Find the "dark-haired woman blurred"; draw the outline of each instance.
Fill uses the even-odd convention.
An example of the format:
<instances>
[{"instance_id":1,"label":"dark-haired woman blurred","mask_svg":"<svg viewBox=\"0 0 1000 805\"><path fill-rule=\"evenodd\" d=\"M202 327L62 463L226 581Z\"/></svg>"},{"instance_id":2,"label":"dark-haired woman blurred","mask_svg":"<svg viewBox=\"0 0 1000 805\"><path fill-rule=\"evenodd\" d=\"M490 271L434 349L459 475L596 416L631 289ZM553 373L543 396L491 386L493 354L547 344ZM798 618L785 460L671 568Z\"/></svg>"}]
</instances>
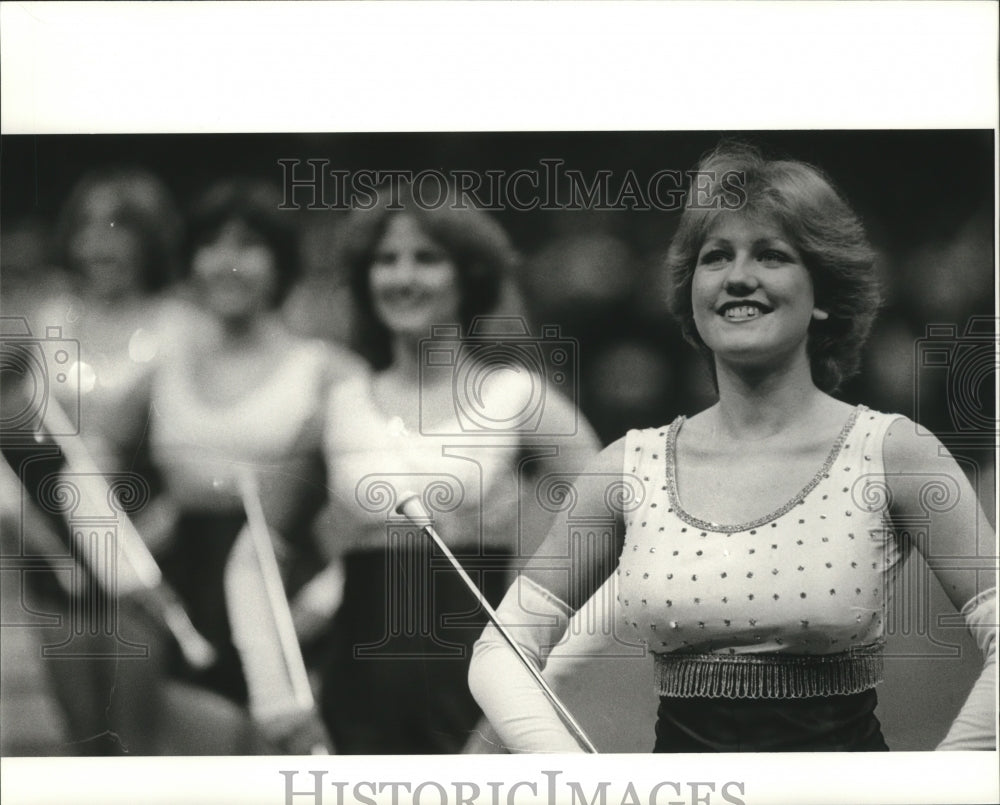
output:
<instances>
[{"instance_id":1,"label":"dark-haired woman blurred","mask_svg":"<svg viewBox=\"0 0 1000 805\"><path fill-rule=\"evenodd\" d=\"M279 211L280 196L271 186L249 181L227 181L211 187L195 207L190 223L190 286L199 311L156 372L151 389L149 452L163 482L166 517L161 517L163 571L183 600L194 624L216 649L218 661L205 672L194 673L177 660L174 672L242 706L248 702L247 672L251 676L260 669L242 667L227 612L260 587L260 572L247 550L245 501L239 485L241 472L255 476L266 521L273 534L274 548L286 571L285 580L291 589L317 566L306 537L311 519L324 497L321 427L329 387L351 371L357 359L322 342L295 336L284 323L280 306L299 275L296 221L292 213ZM252 696L249 703L259 709L270 704Z\"/></svg>"},{"instance_id":2,"label":"dark-haired woman blurred","mask_svg":"<svg viewBox=\"0 0 1000 805\"><path fill-rule=\"evenodd\" d=\"M405 186L393 205L386 194L373 209L355 211L345 224L342 258L350 277L363 340L372 370L333 389L324 437L332 501L323 521L327 554L342 558L345 580L342 601L326 638L329 656L322 692L322 714L340 753L445 753L461 751L474 734L481 715L465 682L471 646L483 617L468 589L421 537L393 520L393 505L407 489L421 495L434 515L435 525L490 599L495 601L506 586L512 561L521 549L519 531L524 515L519 502L533 497L537 480L551 473L570 473L597 450L597 439L573 405L572 348L549 352L535 340L526 347L522 320L500 318L515 253L503 229L485 213L451 199L434 209L423 206Z\"/></svg>"}]
</instances>

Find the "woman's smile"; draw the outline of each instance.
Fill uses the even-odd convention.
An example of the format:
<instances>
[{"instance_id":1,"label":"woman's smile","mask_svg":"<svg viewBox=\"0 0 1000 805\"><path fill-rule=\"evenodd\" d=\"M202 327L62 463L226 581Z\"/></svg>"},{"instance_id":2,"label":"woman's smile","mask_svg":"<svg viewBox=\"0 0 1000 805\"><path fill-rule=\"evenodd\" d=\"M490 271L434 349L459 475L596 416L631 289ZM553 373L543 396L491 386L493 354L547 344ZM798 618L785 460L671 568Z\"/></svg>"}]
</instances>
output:
<instances>
[{"instance_id":1,"label":"woman's smile","mask_svg":"<svg viewBox=\"0 0 1000 805\"><path fill-rule=\"evenodd\" d=\"M759 302L753 301L751 302L727 302L720 306L716 312L728 322L739 323L756 320L771 312L773 309Z\"/></svg>"},{"instance_id":2,"label":"woman's smile","mask_svg":"<svg viewBox=\"0 0 1000 805\"><path fill-rule=\"evenodd\" d=\"M452 323L458 320L459 296L456 266L445 251L422 229L415 219L407 215L399 215L391 218L373 259L369 280L375 310L384 323L391 331L426 335L432 325Z\"/></svg>"},{"instance_id":3,"label":"woman's smile","mask_svg":"<svg viewBox=\"0 0 1000 805\"><path fill-rule=\"evenodd\" d=\"M692 287L693 312L699 335L719 360L757 365L794 353L804 357L809 328L815 312L812 278L800 254L776 222L731 214L721 216L709 231L698 256Z\"/></svg>"}]
</instances>

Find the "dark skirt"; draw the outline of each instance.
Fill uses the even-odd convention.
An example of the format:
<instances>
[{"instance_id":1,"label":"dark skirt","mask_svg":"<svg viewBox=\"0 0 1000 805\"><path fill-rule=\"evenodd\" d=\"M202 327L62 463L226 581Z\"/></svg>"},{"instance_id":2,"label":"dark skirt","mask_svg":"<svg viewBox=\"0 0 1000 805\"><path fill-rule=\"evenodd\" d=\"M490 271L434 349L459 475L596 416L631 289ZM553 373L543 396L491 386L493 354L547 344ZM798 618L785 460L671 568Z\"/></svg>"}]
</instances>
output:
<instances>
[{"instance_id":1,"label":"dark skirt","mask_svg":"<svg viewBox=\"0 0 1000 805\"><path fill-rule=\"evenodd\" d=\"M224 573L230 552L245 521L243 514L184 513L179 517L171 545L160 561L164 579L178 595L193 625L216 651L217 661L205 670L193 670L184 660L178 647L174 644L169 666L172 674L178 678L213 691L241 704L247 702L247 689L238 652L233 644L224 588Z\"/></svg>"},{"instance_id":2,"label":"dark skirt","mask_svg":"<svg viewBox=\"0 0 1000 805\"><path fill-rule=\"evenodd\" d=\"M460 752L482 716L468 688L467 675L473 646L488 621L483 610L442 554L431 550L429 541L383 550L359 551L346 555L344 599L328 635L321 699L322 715L339 754L435 754ZM510 553L479 555L479 547L453 550L494 607L506 592Z\"/></svg>"},{"instance_id":3,"label":"dark skirt","mask_svg":"<svg viewBox=\"0 0 1000 805\"><path fill-rule=\"evenodd\" d=\"M876 691L872 689L860 693L787 699L750 699L661 697L657 715L655 752L701 753L708 752L821 752L888 751L879 722L874 713L877 702Z\"/></svg>"}]
</instances>

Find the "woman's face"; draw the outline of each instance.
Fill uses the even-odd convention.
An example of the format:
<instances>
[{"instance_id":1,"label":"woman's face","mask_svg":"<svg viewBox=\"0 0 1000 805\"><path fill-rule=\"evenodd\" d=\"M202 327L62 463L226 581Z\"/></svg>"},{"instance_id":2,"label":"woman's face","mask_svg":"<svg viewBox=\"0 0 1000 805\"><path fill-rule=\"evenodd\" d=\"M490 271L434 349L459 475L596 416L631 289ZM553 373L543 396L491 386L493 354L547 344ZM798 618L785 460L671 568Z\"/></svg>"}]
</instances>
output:
<instances>
[{"instance_id":1,"label":"woman's face","mask_svg":"<svg viewBox=\"0 0 1000 805\"><path fill-rule=\"evenodd\" d=\"M144 261L142 244L139 234L120 220L116 221L114 213L117 206L117 200L109 188L97 188L88 197L83 210L83 220L68 241L69 259L82 273L88 285L88 291L102 297L112 298L126 295L141 290Z\"/></svg>"},{"instance_id":2,"label":"woman's face","mask_svg":"<svg viewBox=\"0 0 1000 805\"><path fill-rule=\"evenodd\" d=\"M278 281L276 258L267 243L242 221L230 221L222 226L212 240L200 246L194 254L192 265L193 274L203 294L203 302L209 310L224 319L246 318L270 307Z\"/></svg>"},{"instance_id":3,"label":"woman's face","mask_svg":"<svg viewBox=\"0 0 1000 805\"><path fill-rule=\"evenodd\" d=\"M390 219L383 236L375 250L369 274L369 281L374 309L382 323L393 333L428 336L431 325L455 323L459 320L460 298L457 268L448 253L425 233L410 215L396 215Z\"/></svg>"},{"instance_id":4,"label":"woman's face","mask_svg":"<svg viewBox=\"0 0 1000 805\"><path fill-rule=\"evenodd\" d=\"M736 215L721 215L708 233L698 255L692 285L692 308L698 333L718 361L751 366L762 366L800 354L804 357L809 326L813 318L825 318L825 313L816 309L812 279L799 252L775 222Z\"/></svg>"}]
</instances>

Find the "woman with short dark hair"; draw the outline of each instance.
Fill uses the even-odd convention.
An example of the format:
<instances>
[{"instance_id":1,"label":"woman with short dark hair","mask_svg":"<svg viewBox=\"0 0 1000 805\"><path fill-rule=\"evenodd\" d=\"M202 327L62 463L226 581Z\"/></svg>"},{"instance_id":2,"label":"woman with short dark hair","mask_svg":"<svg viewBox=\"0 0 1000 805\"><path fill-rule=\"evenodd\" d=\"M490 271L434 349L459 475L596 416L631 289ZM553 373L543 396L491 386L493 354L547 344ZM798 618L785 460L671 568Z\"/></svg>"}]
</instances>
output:
<instances>
[{"instance_id":1,"label":"woman with short dark hair","mask_svg":"<svg viewBox=\"0 0 1000 805\"><path fill-rule=\"evenodd\" d=\"M686 211L671 242L667 260L669 306L686 339L707 356L714 372L710 351L700 336L693 316L691 288L701 247L710 229L737 204L742 217L769 220L780 226L794 242L808 269L819 305L828 317L813 322L806 347L815 383L823 392L832 393L859 370L862 350L880 305L878 280L874 272L875 256L860 220L828 179L817 167L791 160L767 160L755 149L744 146L731 146L712 153L698 167L699 174L718 177L707 197Z\"/></svg>"},{"instance_id":2,"label":"woman with short dark hair","mask_svg":"<svg viewBox=\"0 0 1000 805\"><path fill-rule=\"evenodd\" d=\"M172 671L184 680L222 696L241 708L246 704L275 751L307 751L322 740L320 728L307 735L289 736L283 726L289 717L300 717L303 706L287 684L261 696L262 679L281 672L281 656L257 656L247 647L276 622L249 534L243 476L250 471L259 489L260 503L290 594L314 572L318 561L310 539L310 522L325 498L321 438L329 388L356 369L359 359L327 343L295 335L284 322L281 305L300 275L297 220L294 213L280 210L281 192L267 183L236 178L211 185L191 208L188 242L189 290L196 309L157 369L149 397L149 451L164 488L156 502L156 528L144 531L197 629L212 643L218 659L208 669L192 669L175 657ZM250 624L234 622L233 613L249 614Z\"/></svg>"}]
</instances>

